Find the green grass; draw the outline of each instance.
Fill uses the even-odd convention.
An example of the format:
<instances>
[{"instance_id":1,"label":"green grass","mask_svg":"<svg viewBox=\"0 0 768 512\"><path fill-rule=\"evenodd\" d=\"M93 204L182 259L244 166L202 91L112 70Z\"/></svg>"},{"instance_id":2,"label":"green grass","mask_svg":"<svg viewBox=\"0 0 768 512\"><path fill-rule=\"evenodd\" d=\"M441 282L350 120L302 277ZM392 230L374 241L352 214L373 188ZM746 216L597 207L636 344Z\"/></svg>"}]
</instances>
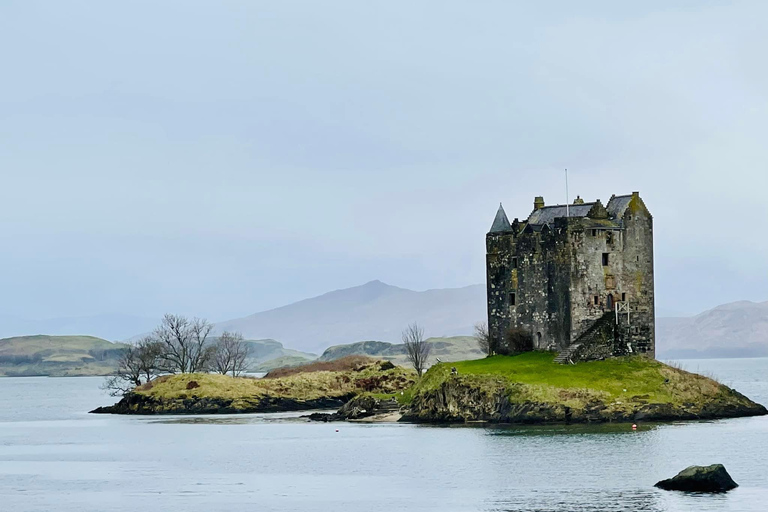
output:
<instances>
[{"instance_id":1,"label":"green grass","mask_svg":"<svg viewBox=\"0 0 768 512\"><path fill-rule=\"evenodd\" d=\"M427 392L436 389L451 378L489 392L493 392L503 388L514 402L530 401L557 402L574 407L582 407L591 400L598 400L613 404L617 409L633 400L644 400L650 403L666 403L679 404L689 402L696 402L719 395L727 389L711 379L674 368L649 358L637 356L582 363L574 365L560 365L553 362L555 354L547 352L530 352L513 356L493 356L482 359L434 365L413 388L413 394ZM456 367L459 376L451 376L451 367Z\"/></svg>"}]
</instances>

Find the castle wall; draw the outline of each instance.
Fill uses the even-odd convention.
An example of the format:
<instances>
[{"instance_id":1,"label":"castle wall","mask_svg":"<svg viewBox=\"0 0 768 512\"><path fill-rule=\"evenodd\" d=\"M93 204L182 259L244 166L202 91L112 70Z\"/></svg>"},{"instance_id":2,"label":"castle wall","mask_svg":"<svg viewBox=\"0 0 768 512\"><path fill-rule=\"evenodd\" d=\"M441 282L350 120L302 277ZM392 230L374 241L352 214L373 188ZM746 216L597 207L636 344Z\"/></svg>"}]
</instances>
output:
<instances>
[{"instance_id":1,"label":"castle wall","mask_svg":"<svg viewBox=\"0 0 768 512\"><path fill-rule=\"evenodd\" d=\"M512 272L512 259L514 255L514 236L510 233L502 234L489 234L486 239L487 253L486 258L488 313L488 331L492 346L497 346L503 335L510 328L510 295L516 288L516 272Z\"/></svg>"},{"instance_id":2,"label":"castle wall","mask_svg":"<svg viewBox=\"0 0 768 512\"><path fill-rule=\"evenodd\" d=\"M573 342L607 311L613 310L612 304L621 300L621 288L618 284L619 276L623 270L622 234L620 230L591 227L589 220L575 219L570 221L569 231L573 261L570 288L572 321L571 326L570 341ZM603 259L606 254L608 260L606 266Z\"/></svg>"},{"instance_id":3,"label":"castle wall","mask_svg":"<svg viewBox=\"0 0 768 512\"><path fill-rule=\"evenodd\" d=\"M517 327L531 334L535 349L556 349L567 346L568 333L570 324L568 304L569 303L568 290L569 261L563 235L548 230L542 233L522 233L518 235L512 256L517 258L517 267L511 284L514 289L516 305L509 305L509 324Z\"/></svg>"},{"instance_id":4,"label":"castle wall","mask_svg":"<svg viewBox=\"0 0 768 512\"><path fill-rule=\"evenodd\" d=\"M621 269L618 275L618 283L622 290L626 291L630 309L629 326L626 325L626 316L621 316L619 325L627 328L633 352L640 352L655 357L655 315L653 241L653 219L638 198L632 201L623 216L624 230L623 245L624 255Z\"/></svg>"}]
</instances>

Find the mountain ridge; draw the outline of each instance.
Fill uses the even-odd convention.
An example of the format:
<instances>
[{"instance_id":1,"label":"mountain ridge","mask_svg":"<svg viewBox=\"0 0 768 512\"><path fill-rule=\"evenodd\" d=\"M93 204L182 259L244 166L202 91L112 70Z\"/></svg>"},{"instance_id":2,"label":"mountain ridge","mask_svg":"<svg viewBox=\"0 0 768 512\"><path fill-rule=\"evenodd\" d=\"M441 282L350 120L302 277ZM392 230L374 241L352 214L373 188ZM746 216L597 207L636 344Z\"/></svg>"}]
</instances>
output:
<instances>
[{"instance_id":1,"label":"mountain ridge","mask_svg":"<svg viewBox=\"0 0 768 512\"><path fill-rule=\"evenodd\" d=\"M479 284L458 288L435 289L416 291L398 287L375 280L358 286L329 292L290 304L239 318L217 323L215 331L234 330L241 331L246 338L271 338L279 340L287 346L304 351L321 353L328 346L352 343L367 339L395 342L399 341L402 330L409 324L415 321L423 327L427 336L470 335L475 323L482 320L486 314L485 285Z\"/></svg>"}]
</instances>

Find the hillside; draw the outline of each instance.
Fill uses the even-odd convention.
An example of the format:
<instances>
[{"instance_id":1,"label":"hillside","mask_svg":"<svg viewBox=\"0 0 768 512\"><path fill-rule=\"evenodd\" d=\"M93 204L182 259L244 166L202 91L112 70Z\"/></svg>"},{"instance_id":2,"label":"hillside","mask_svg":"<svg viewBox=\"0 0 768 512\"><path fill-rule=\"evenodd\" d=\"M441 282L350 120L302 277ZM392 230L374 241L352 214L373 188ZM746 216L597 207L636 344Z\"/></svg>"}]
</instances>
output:
<instances>
[{"instance_id":1,"label":"hillside","mask_svg":"<svg viewBox=\"0 0 768 512\"><path fill-rule=\"evenodd\" d=\"M45 333L58 336L87 334L105 339L125 341L139 333L151 331L157 324L159 320L125 314L102 314L88 316L55 318L49 319L31 319L5 315L0 315L0 337L13 337Z\"/></svg>"},{"instance_id":2,"label":"hillside","mask_svg":"<svg viewBox=\"0 0 768 512\"><path fill-rule=\"evenodd\" d=\"M230 330L241 331L246 338L273 338L281 341L284 345L308 352L320 352L329 346L372 339L394 342L399 341L402 330L410 323L417 321L422 325L427 336L471 335L474 324L486 317L485 285L475 285L462 288L430 290L419 292L388 285L379 281L373 281L361 286L340 290L246 317L217 323L216 331Z\"/></svg>"},{"instance_id":3,"label":"hillside","mask_svg":"<svg viewBox=\"0 0 768 512\"><path fill-rule=\"evenodd\" d=\"M297 350L285 348L282 343L272 339L263 339L259 340L244 340L249 348L249 358L251 364L258 364L279 358L290 358L300 360L310 361L316 359L317 355L312 353L302 352Z\"/></svg>"},{"instance_id":4,"label":"hillside","mask_svg":"<svg viewBox=\"0 0 768 512\"><path fill-rule=\"evenodd\" d=\"M329 347L320 357L319 361L329 361L352 355L365 355L390 361L397 365L408 366L404 345L375 341L364 341L356 343ZM481 358L486 356L479 348L475 339L469 336L430 338L425 341L432 346L429 363L433 363L437 359L446 362L468 360Z\"/></svg>"},{"instance_id":5,"label":"hillside","mask_svg":"<svg viewBox=\"0 0 768 512\"><path fill-rule=\"evenodd\" d=\"M24 336L0 339L0 376L29 376L34 375L57 376L92 375L105 375L112 372L122 349L125 345L90 336L55 336L38 335L34 336Z\"/></svg>"},{"instance_id":6,"label":"hillside","mask_svg":"<svg viewBox=\"0 0 768 512\"><path fill-rule=\"evenodd\" d=\"M754 357L768 356L768 302L757 303L746 301L741 301L718 306L693 317L685 318L658 318L657 323L657 357L662 358Z\"/></svg>"}]
</instances>

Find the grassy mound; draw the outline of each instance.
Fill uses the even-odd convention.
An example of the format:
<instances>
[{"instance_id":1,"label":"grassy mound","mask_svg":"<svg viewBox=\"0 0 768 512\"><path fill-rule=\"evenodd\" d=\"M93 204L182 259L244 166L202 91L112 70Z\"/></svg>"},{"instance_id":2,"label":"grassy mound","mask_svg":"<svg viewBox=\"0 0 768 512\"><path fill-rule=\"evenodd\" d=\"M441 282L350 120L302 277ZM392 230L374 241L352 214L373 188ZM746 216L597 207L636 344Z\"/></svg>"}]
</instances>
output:
<instances>
[{"instance_id":1,"label":"grassy mound","mask_svg":"<svg viewBox=\"0 0 768 512\"><path fill-rule=\"evenodd\" d=\"M354 368L334 371L305 371L276 378L262 378L234 377L217 374L182 374L162 376L135 389L114 406L98 409L94 412L134 414L170 414L266 412L284 410L301 410L330 407L339 407L354 396L366 393L393 394L412 386L415 381L415 372L382 361L369 360L355 364Z\"/></svg>"},{"instance_id":2,"label":"grassy mound","mask_svg":"<svg viewBox=\"0 0 768 512\"><path fill-rule=\"evenodd\" d=\"M709 378L684 371L645 357L638 356L568 365L553 364L554 354L545 352L532 352L513 356L496 356L478 360L434 365L406 396L417 419L456 421L467 420L490 421L629 421L642 418L687 419L698 417L724 417L765 413L765 409L737 392ZM457 368L457 375L452 375L451 367Z\"/></svg>"}]
</instances>

